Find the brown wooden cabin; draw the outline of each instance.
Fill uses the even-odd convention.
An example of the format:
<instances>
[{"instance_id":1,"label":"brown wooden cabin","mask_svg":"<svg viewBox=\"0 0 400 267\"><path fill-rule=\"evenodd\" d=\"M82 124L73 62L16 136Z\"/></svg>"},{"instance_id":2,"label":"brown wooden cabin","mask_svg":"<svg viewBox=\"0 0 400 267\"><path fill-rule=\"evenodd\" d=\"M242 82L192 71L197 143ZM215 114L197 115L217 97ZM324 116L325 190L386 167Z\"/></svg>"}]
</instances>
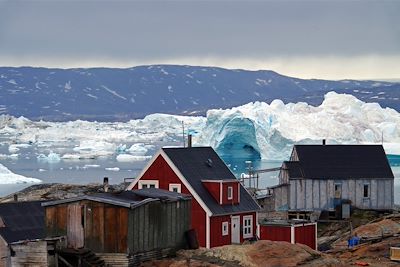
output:
<instances>
[{"instance_id":1,"label":"brown wooden cabin","mask_svg":"<svg viewBox=\"0 0 400 267\"><path fill-rule=\"evenodd\" d=\"M164 256L186 246L185 233L190 228L190 214L191 200L190 196L164 190L150 188L131 191L125 191L117 194L107 193L101 193L68 199L47 202L43 204L45 208L45 225L47 237L66 236L67 242L67 248L76 250L84 248L93 252L106 262L110 257L119 255L126 259L126 265L132 265L145 259ZM107 264L113 264L112 260Z\"/></svg>"}]
</instances>

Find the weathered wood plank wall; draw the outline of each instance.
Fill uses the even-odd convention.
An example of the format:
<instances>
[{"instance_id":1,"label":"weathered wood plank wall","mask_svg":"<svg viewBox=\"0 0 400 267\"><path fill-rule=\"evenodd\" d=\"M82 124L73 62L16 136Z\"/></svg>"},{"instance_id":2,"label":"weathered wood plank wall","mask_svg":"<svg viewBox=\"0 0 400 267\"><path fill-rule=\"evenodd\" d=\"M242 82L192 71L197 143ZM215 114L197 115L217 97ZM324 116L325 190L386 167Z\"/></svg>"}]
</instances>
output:
<instances>
[{"instance_id":1,"label":"weathered wood plank wall","mask_svg":"<svg viewBox=\"0 0 400 267\"><path fill-rule=\"evenodd\" d=\"M24 267L28 266L43 267L47 267L47 241L36 241L34 242L29 242L21 244L13 245L12 246L13 251L15 252L15 256L11 257L11 267Z\"/></svg>"},{"instance_id":2,"label":"weathered wood plank wall","mask_svg":"<svg viewBox=\"0 0 400 267\"><path fill-rule=\"evenodd\" d=\"M5 240L0 236L0 267L7 267L11 264L9 262L10 260L10 256L9 249Z\"/></svg>"},{"instance_id":3,"label":"weathered wood plank wall","mask_svg":"<svg viewBox=\"0 0 400 267\"><path fill-rule=\"evenodd\" d=\"M335 184L340 185L341 189L341 199L346 199L350 200L353 206L363 209L380 209L384 210L393 208L394 200L394 181L391 179L346 179L340 180L326 179L290 179L289 197L288 201L290 210L309 210L316 209L325 210L334 209L335 188ZM364 197L364 185L369 185L369 197ZM281 196L280 201L284 200Z\"/></svg>"},{"instance_id":4,"label":"weathered wood plank wall","mask_svg":"<svg viewBox=\"0 0 400 267\"><path fill-rule=\"evenodd\" d=\"M182 201L178 202L172 202L166 203L154 202L144 206L132 210L129 215L128 246L131 254L148 251L156 249L169 248L178 248L183 247L185 242L184 235L190 226L190 201Z\"/></svg>"}]
</instances>

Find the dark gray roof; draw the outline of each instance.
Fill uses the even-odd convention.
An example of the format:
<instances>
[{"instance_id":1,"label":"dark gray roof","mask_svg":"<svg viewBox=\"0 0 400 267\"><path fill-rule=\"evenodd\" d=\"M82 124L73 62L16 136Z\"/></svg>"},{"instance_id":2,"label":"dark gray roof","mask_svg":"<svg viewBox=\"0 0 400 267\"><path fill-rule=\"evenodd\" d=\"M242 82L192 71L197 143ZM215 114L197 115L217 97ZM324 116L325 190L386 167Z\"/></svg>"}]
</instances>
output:
<instances>
[{"instance_id":1,"label":"dark gray roof","mask_svg":"<svg viewBox=\"0 0 400 267\"><path fill-rule=\"evenodd\" d=\"M288 168L290 178L342 179L383 178L394 178L393 174L386 156L383 146L379 145L294 145L294 151L298 157L298 161L284 162Z\"/></svg>"},{"instance_id":2,"label":"dark gray roof","mask_svg":"<svg viewBox=\"0 0 400 267\"><path fill-rule=\"evenodd\" d=\"M223 161L211 147L192 147L188 148L163 148L163 150L169 158L178 169L214 215L218 215L247 212L259 210L260 208L247 191L240 184L240 203L236 205L219 205L219 204L202 184L202 180L237 180L236 178Z\"/></svg>"},{"instance_id":3,"label":"dark gray roof","mask_svg":"<svg viewBox=\"0 0 400 267\"><path fill-rule=\"evenodd\" d=\"M0 228L0 235L4 238L7 243L10 243L22 240L31 240L40 239L45 237L44 232L44 209L41 205L42 201L32 201L28 202L18 202L0 203L0 216L5 225L5 227Z\"/></svg>"},{"instance_id":4,"label":"dark gray roof","mask_svg":"<svg viewBox=\"0 0 400 267\"><path fill-rule=\"evenodd\" d=\"M162 200L172 201L185 200L191 199L190 195L174 192L172 192L167 190L152 188L143 188L145 189L133 190L133 191L136 195L147 198L154 198Z\"/></svg>"},{"instance_id":5,"label":"dark gray roof","mask_svg":"<svg viewBox=\"0 0 400 267\"><path fill-rule=\"evenodd\" d=\"M123 191L119 193L99 193L72 198L52 201L47 202L42 204L45 206L49 206L67 203L79 201L83 200L87 200L105 203L124 207L129 208L134 208L142 205L149 202L162 200L175 201L182 199L190 199L190 196L185 195L178 193L166 191L161 189L152 188L150 189L141 189L137 190Z\"/></svg>"}]
</instances>

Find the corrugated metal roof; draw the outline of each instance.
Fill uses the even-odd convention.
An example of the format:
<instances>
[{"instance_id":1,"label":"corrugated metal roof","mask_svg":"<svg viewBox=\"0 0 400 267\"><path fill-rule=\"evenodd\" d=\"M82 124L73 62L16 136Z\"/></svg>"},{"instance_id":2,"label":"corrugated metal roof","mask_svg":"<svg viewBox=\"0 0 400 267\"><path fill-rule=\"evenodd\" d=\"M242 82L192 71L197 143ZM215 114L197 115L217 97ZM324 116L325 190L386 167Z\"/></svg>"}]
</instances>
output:
<instances>
[{"instance_id":1,"label":"corrugated metal roof","mask_svg":"<svg viewBox=\"0 0 400 267\"><path fill-rule=\"evenodd\" d=\"M299 161L285 162L289 170L289 178L341 179L364 178L394 178L394 177L382 145L295 145L294 149L297 154Z\"/></svg>"},{"instance_id":2,"label":"corrugated metal roof","mask_svg":"<svg viewBox=\"0 0 400 267\"><path fill-rule=\"evenodd\" d=\"M202 180L237 180L236 178L223 161L211 147L189 147L187 148L163 148L163 150L169 158L182 174L208 207L214 215L220 215L256 211L260 209L258 205L247 191L240 184L240 203L236 205L220 205L213 197L203 185Z\"/></svg>"},{"instance_id":3,"label":"corrugated metal roof","mask_svg":"<svg viewBox=\"0 0 400 267\"><path fill-rule=\"evenodd\" d=\"M21 240L32 240L44 238L44 209L41 205L42 201L32 201L28 202L20 202L0 203L0 216L4 223L6 227L0 228L0 234L8 243L15 242Z\"/></svg>"}]
</instances>

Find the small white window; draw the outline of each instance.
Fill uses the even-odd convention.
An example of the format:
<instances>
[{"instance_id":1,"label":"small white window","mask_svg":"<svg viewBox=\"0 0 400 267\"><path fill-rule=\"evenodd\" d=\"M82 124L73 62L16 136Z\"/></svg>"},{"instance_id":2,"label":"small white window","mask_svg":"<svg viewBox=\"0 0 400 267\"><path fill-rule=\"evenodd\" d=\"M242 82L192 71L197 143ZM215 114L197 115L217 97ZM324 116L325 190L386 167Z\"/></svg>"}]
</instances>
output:
<instances>
[{"instance_id":1,"label":"small white window","mask_svg":"<svg viewBox=\"0 0 400 267\"><path fill-rule=\"evenodd\" d=\"M252 224L253 217L252 215L248 215L243 217L243 238L252 238L253 236L253 222Z\"/></svg>"},{"instance_id":2,"label":"small white window","mask_svg":"<svg viewBox=\"0 0 400 267\"><path fill-rule=\"evenodd\" d=\"M139 180L138 187L139 189L150 188L159 188L159 181L157 180Z\"/></svg>"},{"instance_id":3,"label":"small white window","mask_svg":"<svg viewBox=\"0 0 400 267\"><path fill-rule=\"evenodd\" d=\"M174 192L181 193L181 184L169 184L169 191Z\"/></svg>"},{"instance_id":4,"label":"small white window","mask_svg":"<svg viewBox=\"0 0 400 267\"><path fill-rule=\"evenodd\" d=\"M228 235L228 222L222 222L222 236L224 236Z\"/></svg>"},{"instance_id":5,"label":"small white window","mask_svg":"<svg viewBox=\"0 0 400 267\"><path fill-rule=\"evenodd\" d=\"M227 194L228 200L232 200L233 198L233 188L234 187L230 186L228 188Z\"/></svg>"}]
</instances>

